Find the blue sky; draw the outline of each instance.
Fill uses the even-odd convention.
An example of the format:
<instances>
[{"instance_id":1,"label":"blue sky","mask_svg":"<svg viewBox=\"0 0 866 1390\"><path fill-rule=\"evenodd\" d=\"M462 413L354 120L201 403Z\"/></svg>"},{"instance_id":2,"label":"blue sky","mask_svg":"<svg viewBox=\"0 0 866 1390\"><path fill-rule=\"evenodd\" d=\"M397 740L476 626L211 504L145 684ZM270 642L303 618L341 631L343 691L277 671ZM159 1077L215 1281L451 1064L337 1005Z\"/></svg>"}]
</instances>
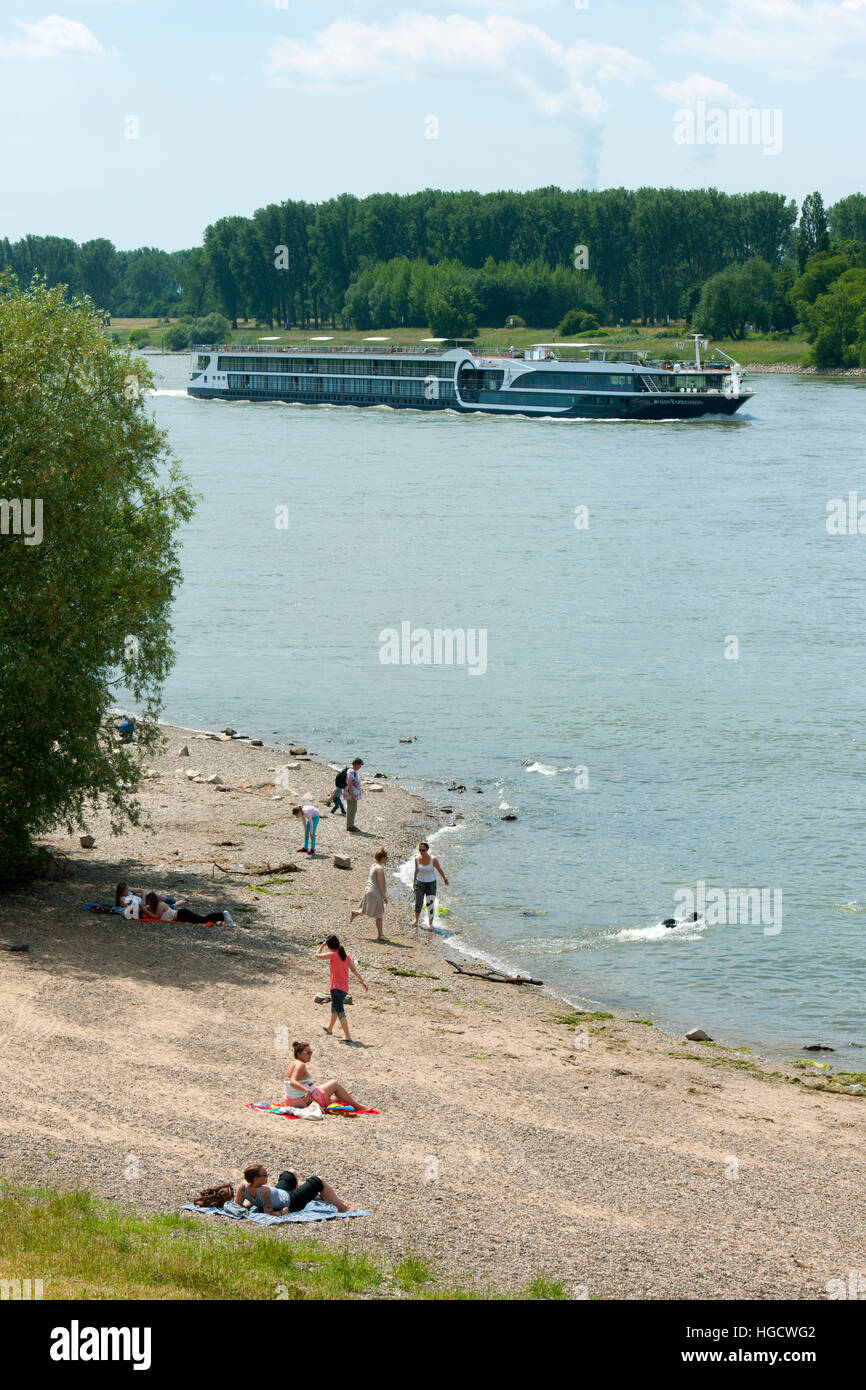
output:
<instances>
[{"instance_id":1,"label":"blue sky","mask_svg":"<svg viewBox=\"0 0 866 1390\"><path fill-rule=\"evenodd\" d=\"M121 247L158 245L170 250L199 243L207 222L289 197L317 201L342 192L411 191L426 187L491 189L560 186L714 185L731 193L767 187L798 199L817 186L828 201L864 188L862 123L866 49L866 0L456 0L53 0L0 0L0 235L53 232L81 240L104 234ZM685 111L699 117L743 107L763 113L765 136L750 143L683 137Z\"/></svg>"}]
</instances>

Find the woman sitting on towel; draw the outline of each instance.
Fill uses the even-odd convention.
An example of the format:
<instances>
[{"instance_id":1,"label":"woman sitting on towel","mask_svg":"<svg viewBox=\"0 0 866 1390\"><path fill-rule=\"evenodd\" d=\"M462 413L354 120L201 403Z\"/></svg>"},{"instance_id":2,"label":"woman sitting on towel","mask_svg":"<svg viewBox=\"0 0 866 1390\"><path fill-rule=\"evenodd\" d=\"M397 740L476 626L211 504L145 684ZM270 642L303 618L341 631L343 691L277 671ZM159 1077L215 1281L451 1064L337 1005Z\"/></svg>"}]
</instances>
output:
<instances>
[{"instance_id":1,"label":"woman sitting on towel","mask_svg":"<svg viewBox=\"0 0 866 1390\"><path fill-rule=\"evenodd\" d=\"M295 1060L285 1071L286 1103L294 1109L304 1108L315 1100L324 1112L334 1100L339 1104L352 1106L356 1110L360 1108L357 1102L339 1082L333 1079L317 1084L309 1073L308 1067L312 1054L311 1044L303 1041L294 1041L292 1045Z\"/></svg>"},{"instance_id":2,"label":"woman sitting on towel","mask_svg":"<svg viewBox=\"0 0 866 1390\"><path fill-rule=\"evenodd\" d=\"M223 922L230 926L234 925L233 919L227 910L211 912L206 916L201 916L184 907L172 907L155 893L151 892L146 895L144 902L148 915L157 920L164 922L178 922L199 924Z\"/></svg>"},{"instance_id":3,"label":"woman sitting on towel","mask_svg":"<svg viewBox=\"0 0 866 1390\"><path fill-rule=\"evenodd\" d=\"M244 1169L244 1182L238 1185L235 1195L236 1203L246 1208L275 1215L300 1211L313 1200L320 1199L335 1206L340 1213L358 1210L346 1204L326 1181L314 1175L299 1184L297 1171L287 1169L280 1173L276 1186L267 1186L268 1173L263 1165L255 1164Z\"/></svg>"},{"instance_id":4,"label":"woman sitting on towel","mask_svg":"<svg viewBox=\"0 0 866 1390\"><path fill-rule=\"evenodd\" d=\"M115 901L115 906L129 917L138 917L142 906L144 894L140 891L132 888L124 881L120 881L116 886Z\"/></svg>"}]
</instances>

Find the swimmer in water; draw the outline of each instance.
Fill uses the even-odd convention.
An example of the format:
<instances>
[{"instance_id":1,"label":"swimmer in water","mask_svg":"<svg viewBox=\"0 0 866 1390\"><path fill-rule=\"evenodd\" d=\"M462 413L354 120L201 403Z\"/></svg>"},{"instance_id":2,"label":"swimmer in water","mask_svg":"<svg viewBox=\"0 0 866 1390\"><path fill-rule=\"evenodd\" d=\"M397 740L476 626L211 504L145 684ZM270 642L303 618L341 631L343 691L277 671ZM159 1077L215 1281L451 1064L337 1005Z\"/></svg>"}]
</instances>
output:
<instances>
[{"instance_id":1,"label":"swimmer in water","mask_svg":"<svg viewBox=\"0 0 866 1390\"><path fill-rule=\"evenodd\" d=\"M693 912L679 922L674 918L664 919L662 925L668 929L672 929L680 925L692 923L696 923L700 920L698 912Z\"/></svg>"}]
</instances>

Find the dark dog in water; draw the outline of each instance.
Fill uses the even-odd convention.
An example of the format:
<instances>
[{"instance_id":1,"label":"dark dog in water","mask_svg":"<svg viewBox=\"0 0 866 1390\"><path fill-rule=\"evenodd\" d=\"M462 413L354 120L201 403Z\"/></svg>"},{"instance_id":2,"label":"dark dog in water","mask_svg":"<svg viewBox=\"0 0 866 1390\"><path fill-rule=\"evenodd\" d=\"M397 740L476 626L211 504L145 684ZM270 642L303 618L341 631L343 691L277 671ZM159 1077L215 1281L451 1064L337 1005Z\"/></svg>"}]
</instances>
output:
<instances>
[{"instance_id":1,"label":"dark dog in water","mask_svg":"<svg viewBox=\"0 0 866 1390\"><path fill-rule=\"evenodd\" d=\"M699 914L694 912L679 922L675 918L664 919L662 925L669 929L688 923L695 923L699 921Z\"/></svg>"}]
</instances>

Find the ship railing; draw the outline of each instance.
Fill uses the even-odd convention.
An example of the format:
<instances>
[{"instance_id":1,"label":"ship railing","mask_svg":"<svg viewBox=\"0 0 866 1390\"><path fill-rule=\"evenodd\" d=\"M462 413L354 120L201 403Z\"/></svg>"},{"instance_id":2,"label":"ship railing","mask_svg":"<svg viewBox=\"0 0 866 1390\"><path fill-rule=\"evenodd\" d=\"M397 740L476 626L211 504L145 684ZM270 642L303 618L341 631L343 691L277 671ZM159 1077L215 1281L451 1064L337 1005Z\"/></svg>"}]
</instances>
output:
<instances>
[{"instance_id":1,"label":"ship railing","mask_svg":"<svg viewBox=\"0 0 866 1390\"><path fill-rule=\"evenodd\" d=\"M244 356L258 354L269 356L277 354L291 354L304 356L334 353L345 355L403 355L440 357L447 348L421 345L403 345L387 344L377 345L350 343L328 344L310 341L296 345L278 345L233 343L223 344L193 344L188 351L194 353L208 352L237 353Z\"/></svg>"}]
</instances>

